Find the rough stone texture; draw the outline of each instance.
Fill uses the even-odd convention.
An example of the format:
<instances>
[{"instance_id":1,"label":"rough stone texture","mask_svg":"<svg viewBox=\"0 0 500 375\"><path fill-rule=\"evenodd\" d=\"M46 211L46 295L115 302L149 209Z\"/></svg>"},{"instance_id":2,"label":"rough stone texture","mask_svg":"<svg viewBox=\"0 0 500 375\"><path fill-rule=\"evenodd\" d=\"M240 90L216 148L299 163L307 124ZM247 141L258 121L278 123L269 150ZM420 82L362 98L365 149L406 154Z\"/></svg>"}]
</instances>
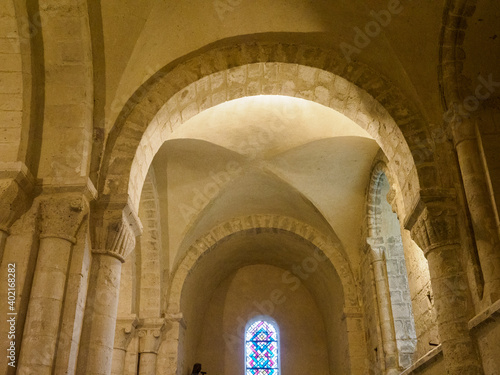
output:
<instances>
[{"instance_id":1,"label":"rough stone texture","mask_svg":"<svg viewBox=\"0 0 500 375\"><path fill-rule=\"evenodd\" d=\"M380 333L380 324L377 295L373 273L371 255L368 253L363 262L361 269L361 276L360 283L362 294L364 321L364 329L366 337L367 349L368 373L375 375L381 374L384 365L384 353L382 347L382 341Z\"/></svg>"},{"instance_id":2,"label":"rough stone texture","mask_svg":"<svg viewBox=\"0 0 500 375\"><path fill-rule=\"evenodd\" d=\"M19 161L30 165L28 158L29 152L29 134L32 85L32 74L30 42L30 33L26 31L28 27L27 22L27 13L26 4L19 3L14 1L4 1L0 7L0 15L2 22L2 28L0 36L0 145L2 151L1 161L14 162Z\"/></svg>"},{"instance_id":3,"label":"rough stone texture","mask_svg":"<svg viewBox=\"0 0 500 375\"><path fill-rule=\"evenodd\" d=\"M410 287L408 282L409 272L406 265L400 226L396 215L392 211L399 212L398 207L394 199L395 191L391 189L386 175L389 171L384 161L379 161L373 168L367 199L367 230L370 236L366 239L371 249L373 269L380 313L379 314L382 344L384 349L385 364L382 368L388 373L396 372L401 368L406 368L410 366L415 358L415 347L417 341ZM426 277L419 273L413 277Z\"/></svg>"},{"instance_id":4,"label":"rough stone texture","mask_svg":"<svg viewBox=\"0 0 500 375\"><path fill-rule=\"evenodd\" d=\"M0 197L1 201L0 214L0 231L9 234L9 229L14 222L28 209L31 204L31 195L33 188L33 178L29 173L28 168L22 163L19 162L15 163L0 163L3 170L0 174ZM0 243L0 260L3 249L4 242Z\"/></svg>"},{"instance_id":5,"label":"rough stone texture","mask_svg":"<svg viewBox=\"0 0 500 375\"><path fill-rule=\"evenodd\" d=\"M161 291L162 282L161 261L162 257L161 252L162 245L161 236L161 221L159 213L159 205L158 198L154 184L154 175L150 174L152 181L147 181L143 190L140 210L139 215L144 226L143 232L140 238L140 291L138 305L140 318L153 318L160 317L162 300Z\"/></svg>"},{"instance_id":6,"label":"rough stone texture","mask_svg":"<svg viewBox=\"0 0 500 375\"><path fill-rule=\"evenodd\" d=\"M500 306L500 302L498 301L469 321L469 327L478 341L479 348L481 349L481 354L483 362L483 368L487 374L493 374L498 371L500 361L496 353L498 347L497 343L500 338L500 321L499 316Z\"/></svg>"},{"instance_id":7,"label":"rough stone texture","mask_svg":"<svg viewBox=\"0 0 500 375\"><path fill-rule=\"evenodd\" d=\"M82 338L77 370L77 374L96 374L109 373L112 367L113 347L119 295L121 268L124 259L133 249L135 245L135 239L138 229L138 221L135 216L128 214L127 207L120 204L116 205L100 205L100 210L96 210L97 214L95 233L95 244L98 246L93 249L93 256L90 274L90 282L94 288L89 292L85 315L84 326L85 333Z\"/></svg>"},{"instance_id":8,"label":"rough stone texture","mask_svg":"<svg viewBox=\"0 0 500 375\"><path fill-rule=\"evenodd\" d=\"M39 8L40 32L43 36L45 68L45 96L44 121L45 127L43 131L40 158L46 162L39 164L38 176L45 184L56 185L65 179L77 179L87 176L90 166L90 153L92 140L93 82L90 35L87 2L83 1L64 2L55 4L50 1L40 1ZM79 31L75 33L68 32L52 39L51 35L58 35L59 30L75 30Z\"/></svg>"},{"instance_id":9,"label":"rough stone texture","mask_svg":"<svg viewBox=\"0 0 500 375\"><path fill-rule=\"evenodd\" d=\"M83 319L88 288L88 272L90 267L91 257L90 242L88 236L88 221L80 230L77 236L77 241L73 249L71 258L67 283L60 335L58 341L58 347L56 356L55 373L75 373L76 369Z\"/></svg>"},{"instance_id":10,"label":"rough stone texture","mask_svg":"<svg viewBox=\"0 0 500 375\"><path fill-rule=\"evenodd\" d=\"M467 316L470 298L468 294L465 273L462 271L456 211L447 203L442 201L430 204L421 211L418 220L412 229L412 236L425 253L429 263L429 269L435 297L435 302L439 332L442 341L444 358L447 370L451 374L459 374L464 372L472 374L482 374L482 366L479 360L476 347L467 328Z\"/></svg>"},{"instance_id":11,"label":"rough stone texture","mask_svg":"<svg viewBox=\"0 0 500 375\"><path fill-rule=\"evenodd\" d=\"M134 334L138 321L137 317L135 315L128 318L118 317L116 323L113 352L111 371L111 374L123 374L125 370L125 362L128 348L134 336Z\"/></svg>"},{"instance_id":12,"label":"rough stone texture","mask_svg":"<svg viewBox=\"0 0 500 375\"><path fill-rule=\"evenodd\" d=\"M240 356L244 348L244 338L242 334L249 319L261 314L255 305L267 299L272 291L282 287L281 276L284 270L264 265L255 265L240 269L237 273L224 282L215 293L210 304L206 309L205 323L199 337L198 348L192 353L187 354L192 360L200 361L207 373L244 373L244 368ZM281 372L289 374L302 374L309 371L313 373L329 373L329 365L325 334L326 330L319 311L307 290L303 286L295 291L283 295L287 299L277 306L270 316L277 322L280 334ZM331 363L336 372L346 372L347 363ZM293 331L291 327L301 327ZM264 273L266 279L261 278ZM225 353L222 357L219 352ZM301 344L307 342L306 346Z\"/></svg>"},{"instance_id":13,"label":"rough stone texture","mask_svg":"<svg viewBox=\"0 0 500 375\"><path fill-rule=\"evenodd\" d=\"M80 194L42 196L39 202L41 225L40 243L26 319L25 333L19 359L19 372L28 373L36 369L41 373L49 373L53 371L61 324L61 317L63 313L64 292L67 279L67 271L71 255L72 246L76 243L76 235L84 217L88 214L88 200ZM40 340L45 340L44 345L40 345Z\"/></svg>"},{"instance_id":14,"label":"rough stone texture","mask_svg":"<svg viewBox=\"0 0 500 375\"><path fill-rule=\"evenodd\" d=\"M297 1L189 1L3 0L0 5L0 273L0 351L1 374L186 374L200 352L207 367L217 360L208 331L239 309L244 283L230 283L248 267L285 269L285 279L245 274L249 279L266 287L298 284L309 300L282 314L284 321L300 315L323 339L315 341L314 361L298 363L299 372L367 374L499 374L500 223L499 92L498 6L495 1L449 0L442 2ZM172 176L167 167L172 155L210 166L220 154L232 162L246 161L239 180L227 179L176 235L181 217L173 212L180 203L169 189L209 191L215 186L192 177L189 167ZM242 129L227 114L234 110L254 123L260 120L238 103L255 96L263 100L279 97L306 113L297 100L316 106L303 121L287 117L286 128L273 132L274 119ZM373 191L374 178L366 169L381 159L390 184L389 201L401 224L398 235L385 235L379 216L383 197ZM8 340L8 265L16 263L16 368L7 365ZM304 338L304 324L289 324L283 334ZM204 310L212 300L227 308L226 315ZM321 135L316 130L320 116L331 120ZM300 340L292 340L288 348L306 355ZM375 268L371 256L374 249L386 254ZM328 133L344 126L364 132ZM291 133L300 129L300 141L290 146ZM381 239L376 247L366 247L365 239ZM121 318L140 319L125 329ZM412 365L404 371L395 367L395 347L400 366ZM236 356L223 361L241 368ZM200 331L207 345L197 345ZM234 287L223 291L223 279Z\"/></svg>"},{"instance_id":15,"label":"rough stone texture","mask_svg":"<svg viewBox=\"0 0 500 375\"><path fill-rule=\"evenodd\" d=\"M39 245L39 231L36 224L37 220L38 206L33 206L10 229L11 235L6 239L4 252L1 264L0 274L2 282L7 282L8 278L8 269L7 264L16 263L16 296L17 296L15 308L18 315L18 324L16 328L16 340L22 338L30 294L36 262L37 252ZM18 369L7 366L7 357L0 358L0 366L4 369L8 369L4 372L10 375L14 375ZM0 327L0 331L3 336L7 337L9 330L8 325L2 324ZM1 312L5 315L9 312L9 305L5 303L0 305ZM0 343L2 350L7 351L9 342L3 339ZM6 300L8 295L6 287L0 293L1 297ZM20 345L16 344L16 350L17 358L19 358Z\"/></svg>"},{"instance_id":16,"label":"rough stone texture","mask_svg":"<svg viewBox=\"0 0 500 375\"><path fill-rule=\"evenodd\" d=\"M389 112L369 93L351 83L345 78L328 71L323 71L314 66L298 66L302 68L295 72L286 66L295 67L298 62L286 64L282 62L268 63L261 62L216 73L203 79L215 80L215 86L212 82L210 91L195 92L200 85L192 83L185 90L175 93L162 108L152 109L144 109L145 113L137 115L143 117L148 112L159 113L153 118L130 119L124 126L137 126L137 122L152 124L143 130L134 129L143 132L140 144L133 146L134 138L130 134L122 141L128 144L121 147L126 150L136 146L137 152L125 158L122 151L115 161L111 155L110 168L116 165L123 167L124 163L131 164L132 175L138 177L129 181L128 187L122 187L115 190L122 180L119 176L119 170L115 172L111 169L104 187L104 194L128 192L137 208L143 181L153 157L172 132L200 111L195 101L206 102L205 97L218 95L223 99L211 104L216 105L227 100L233 100L248 95L249 87L257 86L250 95L287 95L308 99L333 108L359 124L371 134L387 155L394 155L398 151L401 156L401 162L397 172L397 177L401 184L414 176L410 174L412 168L411 153L403 139L403 135ZM265 91L269 76L265 71L273 68L277 73L274 79L276 83L275 88L269 92ZM234 81L230 78L235 75L241 77L241 90L237 96L230 94ZM411 207L416 190L408 190L405 200L406 204ZM287 82L291 82L299 91L292 93L287 91ZM320 95L309 98L300 94L312 90ZM189 101L190 95L193 96L195 110L182 107L192 105ZM413 180L412 189L418 189L419 182ZM347 89L350 95L344 95ZM412 137L408 141L411 147ZM324 50L318 52L325 54Z\"/></svg>"},{"instance_id":17,"label":"rough stone texture","mask_svg":"<svg viewBox=\"0 0 500 375\"><path fill-rule=\"evenodd\" d=\"M250 230L268 231L279 230L283 230L294 233L308 241L318 248L323 251L339 271L340 277L343 282L346 301L344 302L346 307L358 306L358 299L357 294L354 289L350 289L354 286L354 281L352 273L343 253L341 245L336 238L325 236L308 225L288 217L282 217L270 215L256 215L251 217L236 218L230 222L220 224L209 233L192 245L180 263L174 268L178 271L173 274L169 297L168 307L170 312L174 312L179 309L182 287L185 279L197 259L210 249L219 241L235 233Z\"/></svg>"}]
</instances>

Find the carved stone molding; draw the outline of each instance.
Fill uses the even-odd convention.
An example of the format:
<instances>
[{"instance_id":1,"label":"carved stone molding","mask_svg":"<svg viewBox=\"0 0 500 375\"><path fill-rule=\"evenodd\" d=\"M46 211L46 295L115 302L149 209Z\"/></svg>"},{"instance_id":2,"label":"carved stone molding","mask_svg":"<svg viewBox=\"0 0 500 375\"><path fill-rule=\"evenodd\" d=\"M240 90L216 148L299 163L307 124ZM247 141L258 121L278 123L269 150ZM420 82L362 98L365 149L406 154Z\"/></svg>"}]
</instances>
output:
<instances>
[{"instance_id":1,"label":"carved stone molding","mask_svg":"<svg viewBox=\"0 0 500 375\"><path fill-rule=\"evenodd\" d=\"M118 349L121 350L126 351L129 344L133 336L139 321L135 315L127 318L118 317L116 325L114 344L114 349Z\"/></svg>"},{"instance_id":2,"label":"carved stone molding","mask_svg":"<svg viewBox=\"0 0 500 375\"><path fill-rule=\"evenodd\" d=\"M385 258L385 249L386 251L384 244L385 244L384 239L383 237L369 237L365 240L369 246L370 250L371 258L372 263L378 261L383 261Z\"/></svg>"},{"instance_id":3,"label":"carved stone molding","mask_svg":"<svg viewBox=\"0 0 500 375\"><path fill-rule=\"evenodd\" d=\"M419 199L414 206L413 210L406 218L404 225L405 229L409 230L412 238L423 251L426 255L431 251L437 247L460 244L460 236L458 224L458 214L456 196L456 192L452 189L428 189L426 190L421 190Z\"/></svg>"},{"instance_id":4,"label":"carved stone molding","mask_svg":"<svg viewBox=\"0 0 500 375\"><path fill-rule=\"evenodd\" d=\"M178 323L179 325L185 329L187 326L183 316L183 313L179 312L177 313L171 313L165 314L165 319L167 323Z\"/></svg>"},{"instance_id":5,"label":"carved stone molding","mask_svg":"<svg viewBox=\"0 0 500 375\"><path fill-rule=\"evenodd\" d=\"M136 236L140 235L142 228L140 221L136 213L132 210L128 200L118 200L112 201L104 201L96 202L92 211L93 226L92 230L93 238L93 252L97 254L104 254L116 257L122 262L124 262L129 253L134 250L136 241Z\"/></svg>"},{"instance_id":6,"label":"carved stone molding","mask_svg":"<svg viewBox=\"0 0 500 375\"><path fill-rule=\"evenodd\" d=\"M392 210L393 213L398 214L397 198L396 190L392 184L386 197L387 201L391 206Z\"/></svg>"},{"instance_id":7,"label":"carved stone molding","mask_svg":"<svg viewBox=\"0 0 500 375\"><path fill-rule=\"evenodd\" d=\"M343 313L342 316L342 320L349 319L359 319L363 318L363 313L359 307L344 307Z\"/></svg>"},{"instance_id":8,"label":"carved stone molding","mask_svg":"<svg viewBox=\"0 0 500 375\"><path fill-rule=\"evenodd\" d=\"M266 214L257 214L233 218L216 226L193 242L179 261L175 264L168 298L167 309L168 313L179 311L182 286L189 272L201 256L223 240L239 233L275 233L279 231L285 233L294 234L308 242L324 253L338 272L344 291L345 304L349 306L355 306L359 304L356 282L349 261L342 244L334 232L326 234L314 227L289 216Z\"/></svg>"},{"instance_id":9,"label":"carved stone molding","mask_svg":"<svg viewBox=\"0 0 500 375\"><path fill-rule=\"evenodd\" d=\"M67 193L63 194L50 194L39 196L40 202L39 209L40 217L41 233L40 238L58 238L67 240L73 243L76 242L76 233L83 219L89 213L89 203L87 197L80 193Z\"/></svg>"},{"instance_id":10,"label":"carved stone molding","mask_svg":"<svg viewBox=\"0 0 500 375\"><path fill-rule=\"evenodd\" d=\"M0 163L0 230L8 233L11 226L31 205L31 196L34 186L34 180L25 165L21 163L7 163Z\"/></svg>"},{"instance_id":11,"label":"carved stone molding","mask_svg":"<svg viewBox=\"0 0 500 375\"><path fill-rule=\"evenodd\" d=\"M411 234L412 238L423 251L426 255L435 248L446 246L460 244L460 239L456 209L447 205L438 205L426 206L419 216L417 220L411 229Z\"/></svg>"},{"instance_id":12,"label":"carved stone molding","mask_svg":"<svg viewBox=\"0 0 500 375\"><path fill-rule=\"evenodd\" d=\"M157 318L159 319L146 319L142 320L138 329L139 343L139 353L157 353L161 342L162 336L162 332L165 328L165 319Z\"/></svg>"}]
</instances>

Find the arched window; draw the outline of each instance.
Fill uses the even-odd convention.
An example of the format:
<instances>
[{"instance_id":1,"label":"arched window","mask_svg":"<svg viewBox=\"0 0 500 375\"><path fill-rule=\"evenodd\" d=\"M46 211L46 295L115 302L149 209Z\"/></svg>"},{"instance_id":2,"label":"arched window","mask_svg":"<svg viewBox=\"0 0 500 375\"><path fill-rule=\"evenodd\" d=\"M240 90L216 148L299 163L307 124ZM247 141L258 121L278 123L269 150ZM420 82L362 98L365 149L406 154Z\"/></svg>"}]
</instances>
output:
<instances>
[{"instance_id":1,"label":"arched window","mask_svg":"<svg viewBox=\"0 0 500 375\"><path fill-rule=\"evenodd\" d=\"M245 334L245 361L246 375L279 375L279 334L277 325L272 319L264 317L259 317L248 322Z\"/></svg>"},{"instance_id":2,"label":"arched window","mask_svg":"<svg viewBox=\"0 0 500 375\"><path fill-rule=\"evenodd\" d=\"M397 216L388 200L391 196L391 188L390 183L382 167L378 166L373 169L370 190L368 211L369 241L372 251L373 258L372 263L377 294L382 341L385 348L383 352L387 363L391 363L392 369L408 368L412 363L417 344L417 340L411 296L400 224Z\"/></svg>"}]
</instances>

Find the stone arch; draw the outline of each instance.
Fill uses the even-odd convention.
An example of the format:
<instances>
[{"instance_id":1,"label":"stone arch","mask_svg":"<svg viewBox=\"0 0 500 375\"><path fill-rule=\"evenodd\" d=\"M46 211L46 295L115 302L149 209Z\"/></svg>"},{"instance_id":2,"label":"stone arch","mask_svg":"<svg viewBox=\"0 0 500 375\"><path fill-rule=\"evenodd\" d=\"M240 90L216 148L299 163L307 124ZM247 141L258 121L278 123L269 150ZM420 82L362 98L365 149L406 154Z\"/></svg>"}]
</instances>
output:
<instances>
[{"instance_id":1,"label":"stone arch","mask_svg":"<svg viewBox=\"0 0 500 375\"><path fill-rule=\"evenodd\" d=\"M32 87L31 39L39 32L39 20L31 19L25 3L9 0L2 3L2 22L6 37L1 44L0 49L2 64L0 71L1 81L8 83L2 85L0 91L2 106L0 113L2 117L2 127L7 127L8 131L2 133L2 162L14 163L20 161L30 167L31 163L29 158L30 148L30 138Z\"/></svg>"},{"instance_id":2,"label":"stone arch","mask_svg":"<svg viewBox=\"0 0 500 375\"><path fill-rule=\"evenodd\" d=\"M285 216L257 214L249 216L235 218L218 225L193 243L187 250L184 257L175 266L172 273L168 297L167 314L177 314L180 310L182 289L185 281L191 270L198 260L208 251L212 249L220 242L239 233L247 233L251 232L258 233L266 232L275 233L279 231L284 231L302 238L320 250L328 257L338 274L343 287L345 308L346 309L359 307L357 284L347 257L340 241L335 234L326 235L315 228L294 218Z\"/></svg>"},{"instance_id":3,"label":"stone arch","mask_svg":"<svg viewBox=\"0 0 500 375\"><path fill-rule=\"evenodd\" d=\"M439 78L444 110L451 108L454 104L458 104L462 102L467 91L467 81L463 75L463 66L466 56L462 46L464 41L464 35L467 28L467 19L473 15L475 11L477 0L448 0L444 8L443 21L440 37L439 48Z\"/></svg>"},{"instance_id":4,"label":"stone arch","mask_svg":"<svg viewBox=\"0 0 500 375\"><path fill-rule=\"evenodd\" d=\"M43 102L43 116L41 120L43 124L43 132L37 136L40 150L37 178L44 179L44 185L58 185L63 178L75 178L75 185L82 186L88 185L90 191L95 189L88 180L93 142L93 111L94 107L93 82L92 42L90 31L88 3L48 4L42 1L36 12L40 25L37 34L40 38L39 49L40 49L43 80L42 92ZM57 37L60 33L61 27L65 30L64 43Z\"/></svg>"},{"instance_id":5,"label":"stone arch","mask_svg":"<svg viewBox=\"0 0 500 375\"><path fill-rule=\"evenodd\" d=\"M277 43L256 43L210 46L204 51L182 62L175 62L162 69L135 92L123 109L109 135L101 170L101 177L98 190L101 196L113 194L129 194L133 203L137 207L138 196L150 161L159 145L155 141L163 131L171 131L178 125L205 109L226 101L246 96L265 94L295 96L315 101L339 111L367 130L378 142L389 159L394 159L399 168L399 181L405 181L407 206L412 206L420 188L433 188L440 182L433 156L433 147L423 118L398 89L380 74L360 63L347 64L340 52L308 46ZM165 123L159 124L155 118L161 109L170 117ZM297 92L298 84L304 87ZM141 144L143 138L148 140Z\"/></svg>"},{"instance_id":6,"label":"stone arch","mask_svg":"<svg viewBox=\"0 0 500 375\"><path fill-rule=\"evenodd\" d=\"M370 246L370 254L375 286L379 316L380 332L384 351L387 374L398 374L401 368L407 368L412 364L417 342L407 267L402 236L399 228L387 230L388 224L395 223L397 219L388 215L387 209L394 197L394 182L385 161L378 161L372 169L366 202L367 210L366 214L367 222L367 241ZM389 192L386 199L382 193L389 183Z\"/></svg>"}]
</instances>

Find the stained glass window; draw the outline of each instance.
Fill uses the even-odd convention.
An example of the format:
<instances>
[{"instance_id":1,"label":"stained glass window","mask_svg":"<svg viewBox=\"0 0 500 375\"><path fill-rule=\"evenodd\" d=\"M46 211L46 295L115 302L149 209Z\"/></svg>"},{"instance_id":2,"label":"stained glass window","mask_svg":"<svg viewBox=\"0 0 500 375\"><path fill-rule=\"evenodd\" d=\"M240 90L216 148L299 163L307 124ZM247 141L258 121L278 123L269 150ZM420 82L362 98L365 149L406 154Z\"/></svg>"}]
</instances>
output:
<instances>
[{"instance_id":1,"label":"stained glass window","mask_svg":"<svg viewBox=\"0 0 500 375\"><path fill-rule=\"evenodd\" d=\"M279 375L279 351L278 332L275 326L270 322L263 320L257 320L247 328L245 337L246 351L246 375Z\"/></svg>"}]
</instances>

